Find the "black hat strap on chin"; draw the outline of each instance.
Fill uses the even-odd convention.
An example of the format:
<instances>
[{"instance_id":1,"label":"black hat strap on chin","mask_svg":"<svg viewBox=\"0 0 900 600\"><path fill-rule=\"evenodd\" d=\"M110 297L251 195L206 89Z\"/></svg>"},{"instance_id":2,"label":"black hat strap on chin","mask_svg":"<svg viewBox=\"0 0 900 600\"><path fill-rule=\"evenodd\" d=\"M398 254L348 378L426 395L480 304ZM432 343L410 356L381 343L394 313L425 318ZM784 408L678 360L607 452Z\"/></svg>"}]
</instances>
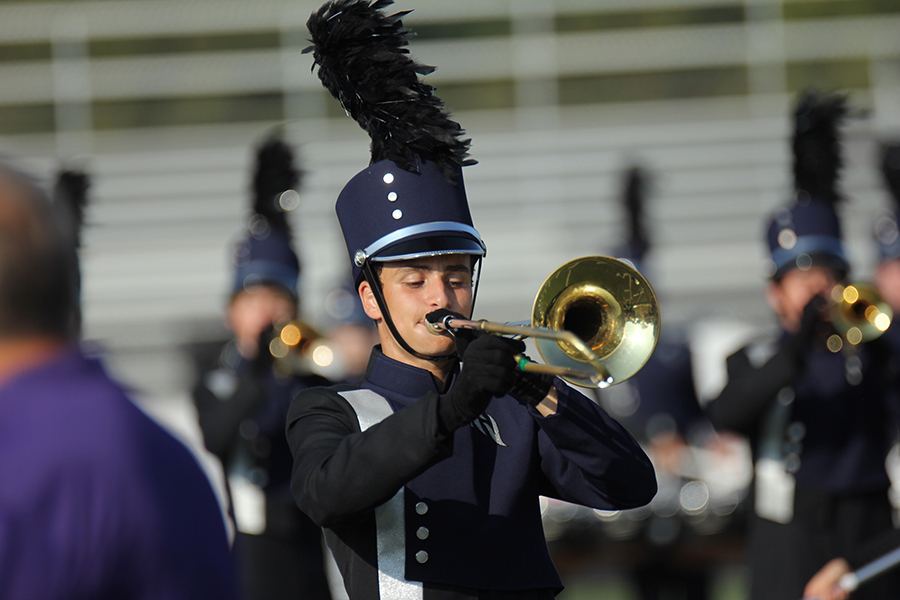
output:
<instances>
[{"instance_id":1,"label":"black hat strap on chin","mask_svg":"<svg viewBox=\"0 0 900 600\"><path fill-rule=\"evenodd\" d=\"M371 261L367 260L362 265L361 269L365 278L369 283L384 320L394 338L406 352L418 358L435 362L445 361L454 358L455 355L439 356L424 355L414 350L402 337L394 324L384 298L381 283L379 279L371 267Z\"/></svg>"},{"instance_id":2,"label":"black hat strap on chin","mask_svg":"<svg viewBox=\"0 0 900 600\"><path fill-rule=\"evenodd\" d=\"M478 257L472 266L474 270L472 270L474 282L473 286L472 303L472 309L474 312L474 307L476 302L478 289L479 287L483 256L478 256Z\"/></svg>"}]
</instances>

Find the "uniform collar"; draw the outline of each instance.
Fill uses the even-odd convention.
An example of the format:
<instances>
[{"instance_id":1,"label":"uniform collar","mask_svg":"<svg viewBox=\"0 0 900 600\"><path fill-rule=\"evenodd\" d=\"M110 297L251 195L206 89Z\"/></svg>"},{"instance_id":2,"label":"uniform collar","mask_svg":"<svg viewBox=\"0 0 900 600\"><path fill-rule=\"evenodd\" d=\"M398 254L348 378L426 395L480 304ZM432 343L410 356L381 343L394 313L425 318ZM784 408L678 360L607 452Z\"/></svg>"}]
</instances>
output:
<instances>
[{"instance_id":1,"label":"uniform collar","mask_svg":"<svg viewBox=\"0 0 900 600\"><path fill-rule=\"evenodd\" d=\"M440 393L430 372L426 370L397 361L384 355L379 344L372 351L367 369L366 380L372 385L400 393L404 396L417 398L429 393Z\"/></svg>"}]
</instances>

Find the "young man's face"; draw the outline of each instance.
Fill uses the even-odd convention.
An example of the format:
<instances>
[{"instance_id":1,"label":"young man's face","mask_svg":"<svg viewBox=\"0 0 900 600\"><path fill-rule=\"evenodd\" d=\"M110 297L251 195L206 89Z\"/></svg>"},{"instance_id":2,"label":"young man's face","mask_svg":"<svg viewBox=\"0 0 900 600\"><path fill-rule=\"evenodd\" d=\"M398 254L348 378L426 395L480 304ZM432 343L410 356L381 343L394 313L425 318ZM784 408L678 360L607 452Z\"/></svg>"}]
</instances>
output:
<instances>
[{"instance_id":1,"label":"young man's face","mask_svg":"<svg viewBox=\"0 0 900 600\"><path fill-rule=\"evenodd\" d=\"M473 297L472 282L472 261L469 255L445 255L384 263L380 275L385 302L399 334L415 352L430 356L452 355L456 347L451 336L432 334L427 326L425 316L435 310L445 309L462 314L468 319L471 315ZM365 313L377 322L383 352L390 357L412 365L420 361L407 353L394 339L386 325L368 282L363 282L359 289Z\"/></svg>"},{"instance_id":2,"label":"young man's face","mask_svg":"<svg viewBox=\"0 0 900 600\"><path fill-rule=\"evenodd\" d=\"M885 301L896 313L900 313L900 259L890 259L881 262L877 267L875 273L875 285Z\"/></svg>"},{"instance_id":3,"label":"young man's face","mask_svg":"<svg viewBox=\"0 0 900 600\"><path fill-rule=\"evenodd\" d=\"M814 266L806 270L796 269L789 270L779 281L770 283L767 292L769 303L774 311L779 317L784 328L790 332L798 332L804 307L817 295L827 298L838 281L837 273L832 269L824 267Z\"/></svg>"},{"instance_id":4,"label":"young man's face","mask_svg":"<svg viewBox=\"0 0 900 600\"><path fill-rule=\"evenodd\" d=\"M226 319L228 328L234 333L240 352L249 359L256 355L259 337L263 331L279 322L294 318L296 311L296 305L293 299L274 287L263 285L239 292L232 300L228 308Z\"/></svg>"}]
</instances>

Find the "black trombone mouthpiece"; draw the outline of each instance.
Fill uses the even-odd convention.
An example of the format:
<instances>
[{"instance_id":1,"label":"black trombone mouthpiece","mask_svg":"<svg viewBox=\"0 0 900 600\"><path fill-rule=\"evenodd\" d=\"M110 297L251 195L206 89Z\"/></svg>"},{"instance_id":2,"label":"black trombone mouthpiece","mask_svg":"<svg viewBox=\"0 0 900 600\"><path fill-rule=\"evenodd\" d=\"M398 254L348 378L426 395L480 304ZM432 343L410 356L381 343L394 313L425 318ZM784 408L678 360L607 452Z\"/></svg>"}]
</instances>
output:
<instances>
[{"instance_id":1,"label":"black trombone mouthpiece","mask_svg":"<svg viewBox=\"0 0 900 600\"><path fill-rule=\"evenodd\" d=\"M439 324L443 326L445 330L450 330L449 321L455 319L463 319L464 317L447 309L438 309L426 315L426 321L433 326Z\"/></svg>"}]
</instances>

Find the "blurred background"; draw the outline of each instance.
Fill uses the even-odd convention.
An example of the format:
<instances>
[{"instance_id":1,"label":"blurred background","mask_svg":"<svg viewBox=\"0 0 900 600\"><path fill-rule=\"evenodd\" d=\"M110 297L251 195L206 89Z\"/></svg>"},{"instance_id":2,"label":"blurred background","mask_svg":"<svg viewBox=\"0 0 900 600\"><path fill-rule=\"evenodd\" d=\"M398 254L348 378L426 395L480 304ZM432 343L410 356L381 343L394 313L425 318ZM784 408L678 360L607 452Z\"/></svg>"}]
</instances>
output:
<instances>
[{"instance_id":1,"label":"blurred background","mask_svg":"<svg viewBox=\"0 0 900 600\"><path fill-rule=\"evenodd\" d=\"M419 35L410 45L415 58L438 69L427 78L472 139L471 154L479 163L466 169L467 190L475 224L489 246L475 316L500 321L528 320L537 288L556 267L581 255L611 253L627 236L621 200L624 170L638 164L651 176L646 216L652 242L645 273L660 297L663 329L720 318L757 327L771 321L763 295L763 217L791 195L789 136L793 101L807 87L846 92L857 113L846 126L844 231L857 279L867 279L873 264L872 222L889 203L878 172L877 142L900 136L900 0L398 0L395 10L415 9L403 21ZM84 169L92 177L82 251L85 337L103 347L116 374L135 389L147 406L175 424L188 413L187 393L194 376L190 348L229 337L221 320L229 283L229 249L248 205L253 149L274 127L283 127L304 172L300 206L290 215L303 268L301 279L302 312L311 322L324 324L327 295L347 277L347 258L332 206L343 184L368 163L368 139L311 74L305 21L321 2L270 0L114 0L50 2L1 0L0 9L0 153L50 183L59 167Z\"/></svg>"}]
</instances>

